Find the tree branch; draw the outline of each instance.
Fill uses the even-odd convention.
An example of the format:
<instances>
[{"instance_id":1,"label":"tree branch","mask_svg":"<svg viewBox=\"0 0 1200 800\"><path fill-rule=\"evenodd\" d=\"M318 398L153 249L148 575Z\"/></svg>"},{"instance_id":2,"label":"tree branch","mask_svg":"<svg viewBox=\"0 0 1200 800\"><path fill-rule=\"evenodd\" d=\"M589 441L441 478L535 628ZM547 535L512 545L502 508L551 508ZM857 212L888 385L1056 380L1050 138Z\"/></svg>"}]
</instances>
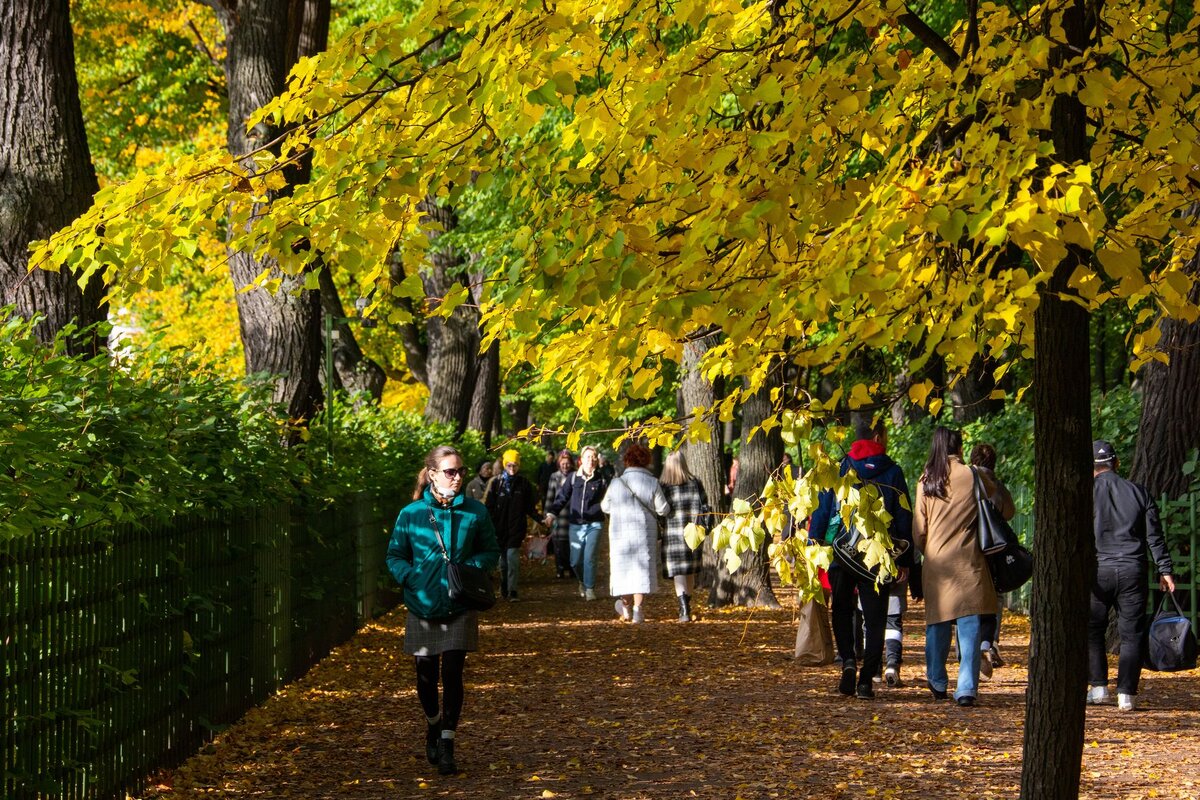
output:
<instances>
[{"instance_id":1,"label":"tree branch","mask_svg":"<svg viewBox=\"0 0 1200 800\"><path fill-rule=\"evenodd\" d=\"M929 26L915 13L910 8L906 13L900 15L898 21L952 70L958 67L961 60L959 56L948 42Z\"/></svg>"}]
</instances>

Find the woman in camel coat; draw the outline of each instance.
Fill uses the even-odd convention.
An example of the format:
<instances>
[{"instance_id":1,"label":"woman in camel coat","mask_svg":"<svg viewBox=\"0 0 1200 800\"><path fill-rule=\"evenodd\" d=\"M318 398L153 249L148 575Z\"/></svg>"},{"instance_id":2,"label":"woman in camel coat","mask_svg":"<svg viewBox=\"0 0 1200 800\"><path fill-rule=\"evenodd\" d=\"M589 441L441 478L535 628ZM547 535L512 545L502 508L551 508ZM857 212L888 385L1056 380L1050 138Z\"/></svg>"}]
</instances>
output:
<instances>
[{"instance_id":1,"label":"woman in camel coat","mask_svg":"<svg viewBox=\"0 0 1200 800\"><path fill-rule=\"evenodd\" d=\"M985 558L977 543L976 523L977 511L972 470L962 462L962 434L958 431L939 426L934 433L931 451L918 487L913 526L914 543L924 556L922 569L926 624L926 670L928 686L935 699L947 699L948 677L946 668L952 627L957 626L960 664L955 698L960 706L975 706L980 670L980 615L998 613L997 599ZM996 487L986 485L989 476L981 475L990 494Z\"/></svg>"}]
</instances>

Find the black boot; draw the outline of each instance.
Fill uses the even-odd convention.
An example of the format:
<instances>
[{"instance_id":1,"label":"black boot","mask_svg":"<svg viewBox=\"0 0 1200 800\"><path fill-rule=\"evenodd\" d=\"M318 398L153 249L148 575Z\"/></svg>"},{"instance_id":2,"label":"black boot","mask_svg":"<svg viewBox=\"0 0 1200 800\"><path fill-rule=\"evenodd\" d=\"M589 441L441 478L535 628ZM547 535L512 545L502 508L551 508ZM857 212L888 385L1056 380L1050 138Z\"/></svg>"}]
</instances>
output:
<instances>
[{"instance_id":1,"label":"black boot","mask_svg":"<svg viewBox=\"0 0 1200 800\"><path fill-rule=\"evenodd\" d=\"M441 728L440 718L437 723L431 724L427 724L426 747L427 760L432 764L437 764L439 759L438 748L438 744L440 740Z\"/></svg>"},{"instance_id":2,"label":"black boot","mask_svg":"<svg viewBox=\"0 0 1200 800\"><path fill-rule=\"evenodd\" d=\"M439 773L443 775L451 775L457 773L458 768L454 759L454 739L450 738L439 738L438 758L437 763Z\"/></svg>"},{"instance_id":3,"label":"black boot","mask_svg":"<svg viewBox=\"0 0 1200 800\"><path fill-rule=\"evenodd\" d=\"M678 596L680 611L678 621L683 622L688 622L692 621L690 606L690 596L686 594Z\"/></svg>"}]
</instances>

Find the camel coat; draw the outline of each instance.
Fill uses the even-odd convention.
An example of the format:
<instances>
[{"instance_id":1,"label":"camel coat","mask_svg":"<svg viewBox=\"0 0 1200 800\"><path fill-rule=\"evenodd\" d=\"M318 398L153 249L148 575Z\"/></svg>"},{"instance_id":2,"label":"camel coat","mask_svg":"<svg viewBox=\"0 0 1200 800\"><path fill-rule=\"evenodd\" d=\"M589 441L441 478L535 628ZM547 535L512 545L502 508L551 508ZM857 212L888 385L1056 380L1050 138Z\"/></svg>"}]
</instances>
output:
<instances>
[{"instance_id":1,"label":"camel coat","mask_svg":"<svg viewBox=\"0 0 1200 800\"><path fill-rule=\"evenodd\" d=\"M914 544L923 555L922 571L926 625L949 621L966 616L997 613L999 608L997 597L984 556L978 545L975 525L977 514L972 470L957 457L951 456L946 499L926 495L919 483L913 525ZM990 472L980 471L989 495L997 490Z\"/></svg>"}]
</instances>

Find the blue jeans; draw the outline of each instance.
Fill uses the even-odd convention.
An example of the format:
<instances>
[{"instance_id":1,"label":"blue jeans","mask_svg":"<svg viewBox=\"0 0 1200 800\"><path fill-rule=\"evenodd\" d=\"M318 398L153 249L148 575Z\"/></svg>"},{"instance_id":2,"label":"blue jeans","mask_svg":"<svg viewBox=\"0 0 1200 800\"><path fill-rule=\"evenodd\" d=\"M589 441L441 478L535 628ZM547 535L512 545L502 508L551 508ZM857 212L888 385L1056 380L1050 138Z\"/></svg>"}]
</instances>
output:
<instances>
[{"instance_id":1,"label":"blue jeans","mask_svg":"<svg viewBox=\"0 0 1200 800\"><path fill-rule=\"evenodd\" d=\"M955 694L956 699L967 696L976 697L978 690L979 674L981 658L979 634L980 630L980 615L971 615L926 626L926 669L927 679L932 688L942 691L947 690L948 678L946 663L948 658L952 628L957 624L959 659L959 670Z\"/></svg>"},{"instance_id":2,"label":"blue jeans","mask_svg":"<svg viewBox=\"0 0 1200 800\"><path fill-rule=\"evenodd\" d=\"M502 593L505 598L517 594L520 570L520 554L522 550L518 547L502 549L500 556L500 569Z\"/></svg>"},{"instance_id":3,"label":"blue jeans","mask_svg":"<svg viewBox=\"0 0 1200 800\"><path fill-rule=\"evenodd\" d=\"M571 564L586 589L594 589L595 585L597 552L602 523L598 522L590 522L582 524L573 524L569 526L570 557Z\"/></svg>"}]
</instances>

